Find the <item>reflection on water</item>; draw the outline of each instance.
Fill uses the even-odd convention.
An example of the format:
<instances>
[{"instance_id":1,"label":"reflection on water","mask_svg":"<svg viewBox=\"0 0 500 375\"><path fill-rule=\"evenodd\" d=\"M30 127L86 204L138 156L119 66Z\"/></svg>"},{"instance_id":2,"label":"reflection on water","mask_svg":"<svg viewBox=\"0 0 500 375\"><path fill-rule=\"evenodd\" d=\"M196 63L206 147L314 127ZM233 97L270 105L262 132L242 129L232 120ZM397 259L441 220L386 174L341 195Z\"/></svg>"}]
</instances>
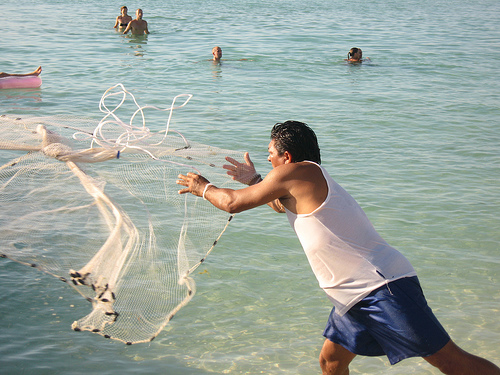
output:
<instances>
[{"instance_id":1,"label":"reflection on water","mask_svg":"<svg viewBox=\"0 0 500 375\"><path fill-rule=\"evenodd\" d=\"M222 78L222 62L218 61L219 62L215 61L212 60L212 75L214 79L218 79Z\"/></svg>"},{"instance_id":2,"label":"reflection on water","mask_svg":"<svg viewBox=\"0 0 500 375\"><path fill-rule=\"evenodd\" d=\"M144 35L129 35L123 36L128 39L128 43L130 43L130 48L134 50L134 51L133 55L138 56L142 56L146 55L146 52L145 45L147 45L147 36L146 34Z\"/></svg>"},{"instance_id":3,"label":"reflection on water","mask_svg":"<svg viewBox=\"0 0 500 375\"><path fill-rule=\"evenodd\" d=\"M18 110L33 110L32 103L42 103L42 90L39 88L31 88L29 89L16 89L0 90L0 102L2 105L0 108L0 112L3 112L1 108L6 108Z\"/></svg>"}]
</instances>

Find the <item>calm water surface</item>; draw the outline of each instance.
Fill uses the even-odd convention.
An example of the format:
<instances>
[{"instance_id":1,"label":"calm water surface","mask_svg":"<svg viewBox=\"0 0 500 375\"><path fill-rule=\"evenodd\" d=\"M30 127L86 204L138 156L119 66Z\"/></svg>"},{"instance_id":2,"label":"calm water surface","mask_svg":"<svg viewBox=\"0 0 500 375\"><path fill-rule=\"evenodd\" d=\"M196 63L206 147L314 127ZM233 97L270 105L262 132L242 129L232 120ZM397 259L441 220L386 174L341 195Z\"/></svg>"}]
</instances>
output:
<instances>
[{"instance_id":1,"label":"calm water surface","mask_svg":"<svg viewBox=\"0 0 500 375\"><path fill-rule=\"evenodd\" d=\"M131 16L140 5L152 33L146 37L123 36L111 29L122 3L89 1L82 5L67 0L31 1L2 4L0 71L25 73L43 65L41 90L0 90L0 114L23 116L68 116L101 119L97 103L105 90L120 82L143 104L167 107L176 94L190 93L195 96L185 109L176 112L171 126L200 143L249 152L261 174L271 169L266 161L269 130L275 122L293 119L308 122L318 134L324 166L361 204L381 234L409 258L417 270L431 307L457 343L467 350L499 363L500 199L500 123L500 48L500 4L496 1L377 1L244 1L190 0L182 2L151 0L128 5ZM2 374L212 374L319 374L317 358L323 340L321 334L331 307L312 274L298 242L285 218L263 207L238 215L196 277L198 293L151 345L127 346L91 334L71 332L70 324L88 311L88 304L55 279L7 260L0 261L0 366ZM351 365L351 374L439 374L421 359L409 359L391 368L385 358L358 358ZM344 64L348 51L357 45L372 62L356 66ZM214 45L223 47L223 62L216 66L209 60ZM167 119L159 117L147 125L160 130Z\"/></svg>"}]
</instances>

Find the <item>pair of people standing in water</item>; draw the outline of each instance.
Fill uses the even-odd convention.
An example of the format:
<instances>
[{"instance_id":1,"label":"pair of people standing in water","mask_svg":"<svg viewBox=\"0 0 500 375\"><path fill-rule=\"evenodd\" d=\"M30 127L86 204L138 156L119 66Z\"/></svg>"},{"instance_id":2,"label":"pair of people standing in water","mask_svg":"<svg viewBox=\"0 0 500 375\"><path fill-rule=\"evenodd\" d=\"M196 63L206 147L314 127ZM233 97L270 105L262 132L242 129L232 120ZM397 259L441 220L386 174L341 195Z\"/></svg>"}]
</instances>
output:
<instances>
[{"instance_id":1,"label":"pair of people standing in water","mask_svg":"<svg viewBox=\"0 0 500 375\"><path fill-rule=\"evenodd\" d=\"M137 9L136 14L136 19L131 19L133 18L127 14L128 10L126 6L121 6L121 15L117 17L114 27L124 31L122 32L125 34L131 31L133 35L138 35L149 34L147 25L147 21L143 20L142 17L143 14L142 9ZM32 72L19 74L14 73L10 73L0 72L0 78L11 77L18 77L39 76L42 71L41 65Z\"/></svg>"},{"instance_id":2,"label":"pair of people standing in water","mask_svg":"<svg viewBox=\"0 0 500 375\"><path fill-rule=\"evenodd\" d=\"M120 29L120 31L124 28L123 34L127 34L130 30L133 35L138 35L149 34L148 26L146 21L142 19L143 15L142 9L137 9L136 14L136 19L132 19L132 17L128 15L128 8L125 6L121 6L121 13L116 19L114 27Z\"/></svg>"}]
</instances>

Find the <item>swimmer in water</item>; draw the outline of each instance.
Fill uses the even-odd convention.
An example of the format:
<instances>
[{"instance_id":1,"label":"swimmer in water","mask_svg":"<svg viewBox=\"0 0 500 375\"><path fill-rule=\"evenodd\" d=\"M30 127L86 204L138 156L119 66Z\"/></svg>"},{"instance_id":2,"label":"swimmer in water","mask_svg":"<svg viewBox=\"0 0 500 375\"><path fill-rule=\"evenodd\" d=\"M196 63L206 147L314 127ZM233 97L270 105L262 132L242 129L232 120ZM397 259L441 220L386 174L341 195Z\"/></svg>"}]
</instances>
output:
<instances>
[{"instance_id":1,"label":"swimmer in water","mask_svg":"<svg viewBox=\"0 0 500 375\"><path fill-rule=\"evenodd\" d=\"M221 47L217 46L214 46L212 50L213 58L210 60L213 61L215 63L220 63L222 58L222 51ZM236 61L249 61L248 60L248 59L244 58L245 59L240 59ZM251 59L250 61L252 61Z\"/></svg>"},{"instance_id":2,"label":"swimmer in water","mask_svg":"<svg viewBox=\"0 0 500 375\"><path fill-rule=\"evenodd\" d=\"M127 34L129 30L130 31L131 31L133 35L138 35L149 34L148 28L147 21L146 21L142 19L143 15L143 13L142 9L137 9L136 14L136 19L130 21L127 27L123 33L123 34Z\"/></svg>"},{"instance_id":3,"label":"swimmer in water","mask_svg":"<svg viewBox=\"0 0 500 375\"><path fill-rule=\"evenodd\" d=\"M39 76L42 71L42 69L40 65L37 69L30 73L20 74L12 74L1 72L0 73L0 78L7 77L16 76L20 77L33 76Z\"/></svg>"},{"instance_id":4,"label":"swimmer in water","mask_svg":"<svg viewBox=\"0 0 500 375\"><path fill-rule=\"evenodd\" d=\"M128 9L126 6L122 6L121 9L121 15L117 16L114 28L123 28L127 27L130 22L132 21L132 17L128 15Z\"/></svg>"},{"instance_id":5,"label":"swimmer in water","mask_svg":"<svg viewBox=\"0 0 500 375\"><path fill-rule=\"evenodd\" d=\"M364 61L369 61L371 59L367 58L364 60L362 58L362 50L359 48L354 47L353 49L352 47L348 53L346 61L350 63L360 63Z\"/></svg>"},{"instance_id":6,"label":"swimmer in water","mask_svg":"<svg viewBox=\"0 0 500 375\"><path fill-rule=\"evenodd\" d=\"M213 57L213 61L218 63L219 62L220 62L222 55L222 51L221 47L217 46L214 46L212 50Z\"/></svg>"}]
</instances>

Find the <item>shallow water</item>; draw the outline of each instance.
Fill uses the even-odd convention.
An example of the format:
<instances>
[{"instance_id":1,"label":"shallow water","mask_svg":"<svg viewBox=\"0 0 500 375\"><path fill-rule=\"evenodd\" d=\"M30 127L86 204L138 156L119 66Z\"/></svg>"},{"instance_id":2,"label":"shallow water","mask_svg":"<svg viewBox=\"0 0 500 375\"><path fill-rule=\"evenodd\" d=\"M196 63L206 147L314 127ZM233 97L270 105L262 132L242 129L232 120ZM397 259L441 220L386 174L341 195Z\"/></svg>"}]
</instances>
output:
<instances>
[{"instance_id":1,"label":"shallow water","mask_svg":"<svg viewBox=\"0 0 500 375\"><path fill-rule=\"evenodd\" d=\"M140 4L152 33L146 37L121 36L111 28L122 4L39 0L3 4L0 71L25 73L43 65L41 90L0 90L0 114L40 116L65 115L101 119L97 103L106 89L120 82L143 104L168 107L175 94L190 93L195 96L185 109L176 112L171 126L197 142L248 152L263 175L271 168L266 161L269 130L275 122L293 119L308 122L318 134L324 166L361 204L381 234L411 260L418 273L429 303L454 340L465 349L500 363L498 344L500 298L499 294L500 192L499 69L500 5L495 1L379 1L365 2L312 0L306 3L295 0L260 3L251 1L146 1ZM321 334L331 307L312 274L298 242L285 218L263 207L237 215L196 278L198 294L150 345L125 346L88 333L71 332L70 325L90 307L69 288L51 277L6 260L0 261L0 366L5 374L163 373L174 374L317 374L317 357L323 340ZM385 358L358 358L351 365L351 374L439 374L423 361L411 358L391 368ZM360 47L371 62L349 66L343 61L352 46ZM209 61L213 45L221 45L224 61L218 66ZM167 119L159 118L150 128L161 129ZM128 4L131 16L137 4Z\"/></svg>"}]
</instances>

